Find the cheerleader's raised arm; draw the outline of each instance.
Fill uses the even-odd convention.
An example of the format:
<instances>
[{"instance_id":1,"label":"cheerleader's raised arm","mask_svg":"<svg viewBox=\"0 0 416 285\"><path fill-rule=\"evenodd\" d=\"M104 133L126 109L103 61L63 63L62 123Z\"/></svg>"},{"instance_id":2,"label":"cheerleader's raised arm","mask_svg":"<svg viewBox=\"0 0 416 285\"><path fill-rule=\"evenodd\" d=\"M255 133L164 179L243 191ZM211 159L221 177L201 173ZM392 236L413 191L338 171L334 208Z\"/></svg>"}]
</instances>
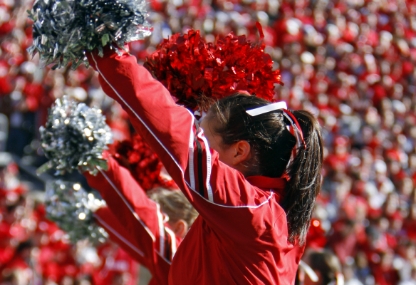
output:
<instances>
[{"instance_id":1,"label":"cheerleader's raised arm","mask_svg":"<svg viewBox=\"0 0 416 285\"><path fill-rule=\"evenodd\" d=\"M207 205L230 206L245 206L256 207L266 202L272 196L269 192L264 195L256 195L252 185L247 181L242 173L220 162L217 153L209 150L207 140L192 114L184 107L176 105L168 90L149 73L145 68L138 64L136 58L126 53L120 56L115 51L107 50L103 58L93 53L89 55L90 64L99 74L99 79L104 92L122 105L123 109L127 112L134 127L158 155L169 173L200 214L203 215ZM217 215L209 209L206 218L217 224L221 214L213 219L212 215ZM248 192L242 194L243 190Z\"/></svg>"}]
</instances>

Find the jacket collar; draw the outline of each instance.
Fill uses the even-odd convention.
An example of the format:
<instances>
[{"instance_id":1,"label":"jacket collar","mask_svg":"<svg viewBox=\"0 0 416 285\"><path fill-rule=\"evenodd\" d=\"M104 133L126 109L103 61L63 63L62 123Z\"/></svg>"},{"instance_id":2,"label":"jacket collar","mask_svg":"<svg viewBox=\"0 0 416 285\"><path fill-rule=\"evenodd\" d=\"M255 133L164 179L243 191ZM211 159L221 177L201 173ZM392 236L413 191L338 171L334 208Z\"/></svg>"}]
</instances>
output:
<instances>
[{"instance_id":1,"label":"jacket collar","mask_svg":"<svg viewBox=\"0 0 416 285\"><path fill-rule=\"evenodd\" d=\"M287 183L287 179L283 178L275 178L263 176L250 176L245 178L251 184L259 188L264 189L272 189L279 193L280 194L282 194L285 187Z\"/></svg>"}]
</instances>

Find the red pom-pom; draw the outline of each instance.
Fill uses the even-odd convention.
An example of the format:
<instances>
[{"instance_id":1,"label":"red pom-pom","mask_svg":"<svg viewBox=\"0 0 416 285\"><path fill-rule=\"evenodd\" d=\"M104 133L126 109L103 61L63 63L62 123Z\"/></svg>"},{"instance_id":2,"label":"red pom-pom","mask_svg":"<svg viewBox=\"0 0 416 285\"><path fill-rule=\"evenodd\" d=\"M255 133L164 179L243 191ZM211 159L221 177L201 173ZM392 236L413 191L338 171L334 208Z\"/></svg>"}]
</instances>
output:
<instances>
[{"instance_id":1,"label":"red pom-pom","mask_svg":"<svg viewBox=\"0 0 416 285\"><path fill-rule=\"evenodd\" d=\"M174 181L170 178L162 174L163 165L156 154L142 139L139 135L135 134L132 139L114 143L110 150L113 156L119 163L121 165L125 167L130 171L132 175L144 190L148 191L156 187L162 187L172 189L177 187Z\"/></svg>"},{"instance_id":2,"label":"red pom-pom","mask_svg":"<svg viewBox=\"0 0 416 285\"><path fill-rule=\"evenodd\" d=\"M217 39L216 43L206 43L198 31L191 30L186 34L175 34L161 43L153 54L148 57L144 65L170 92L176 99L178 104L184 105L193 110L207 111L211 103L239 91L246 91L252 95L271 101L275 95L274 84L282 84L279 70L273 70L273 62L269 54L264 52L264 44L253 44L244 36L238 36L231 34Z\"/></svg>"}]
</instances>

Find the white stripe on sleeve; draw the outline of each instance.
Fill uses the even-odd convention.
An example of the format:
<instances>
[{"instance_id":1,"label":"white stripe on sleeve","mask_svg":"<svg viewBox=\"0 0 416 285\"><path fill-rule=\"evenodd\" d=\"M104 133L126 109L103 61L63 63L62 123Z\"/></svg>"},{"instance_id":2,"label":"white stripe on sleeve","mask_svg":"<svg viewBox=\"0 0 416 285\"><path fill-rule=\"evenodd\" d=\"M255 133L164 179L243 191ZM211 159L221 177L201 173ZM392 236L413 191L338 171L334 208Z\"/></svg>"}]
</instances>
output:
<instances>
[{"instance_id":1,"label":"white stripe on sleeve","mask_svg":"<svg viewBox=\"0 0 416 285\"><path fill-rule=\"evenodd\" d=\"M112 187L115 191L120 197L124 203L128 208L131 212L133 216L137 219L146 231L149 234L153 241L155 241L155 237L153 234L143 222L135 211L118 188L116 186L107 175L101 168L97 167L100 172Z\"/></svg>"},{"instance_id":2,"label":"white stripe on sleeve","mask_svg":"<svg viewBox=\"0 0 416 285\"><path fill-rule=\"evenodd\" d=\"M94 215L95 218L104 226L105 226L105 229L109 231L119 239L125 244L138 254L143 257L145 256L143 252L133 245L126 239L121 235L114 229L109 225L102 219L98 215Z\"/></svg>"}]
</instances>

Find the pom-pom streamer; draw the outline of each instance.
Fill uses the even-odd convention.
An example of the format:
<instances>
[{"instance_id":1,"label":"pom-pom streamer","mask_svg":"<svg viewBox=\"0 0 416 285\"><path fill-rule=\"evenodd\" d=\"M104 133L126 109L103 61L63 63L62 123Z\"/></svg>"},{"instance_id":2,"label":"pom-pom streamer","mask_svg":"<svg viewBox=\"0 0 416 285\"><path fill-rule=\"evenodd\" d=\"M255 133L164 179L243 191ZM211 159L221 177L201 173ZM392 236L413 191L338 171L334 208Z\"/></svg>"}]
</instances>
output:
<instances>
[{"instance_id":1,"label":"pom-pom streamer","mask_svg":"<svg viewBox=\"0 0 416 285\"><path fill-rule=\"evenodd\" d=\"M94 175L98 172L97 166L104 169L108 168L105 160L102 156L103 151L107 149L107 145L112 142L111 130L105 122L105 118L102 114L100 109L91 108L83 103L78 104L65 96L56 100L55 103L49 111L48 119L45 126L40 127L41 145L44 152L49 161L38 169L38 174L50 169L55 169L58 174L64 174L75 169L83 172L88 171Z\"/></svg>"},{"instance_id":2,"label":"pom-pom streamer","mask_svg":"<svg viewBox=\"0 0 416 285\"><path fill-rule=\"evenodd\" d=\"M244 36L238 36L231 34L217 39L216 43L206 43L198 31L191 30L186 34L176 34L165 40L159 45L157 51L148 57L144 65L170 92L174 96L178 103L194 111L207 111L211 103L238 91L244 91L272 102L275 94L275 84L282 84L279 70L273 70L273 62L269 54L264 52L264 43L255 44L251 42Z\"/></svg>"},{"instance_id":3,"label":"pom-pom streamer","mask_svg":"<svg viewBox=\"0 0 416 285\"><path fill-rule=\"evenodd\" d=\"M88 66L88 62L85 56L85 51L91 51L97 48L102 55L102 48L108 44L113 44L117 47L123 47L125 43L143 38L151 34L151 28L147 21L146 0L37 0L29 14L29 18L33 20L33 44L27 51L33 56L39 52L41 61L46 65L53 64L52 69L64 67L71 63L73 70L83 63Z\"/></svg>"},{"instance_id":4,"label":"pom-pom streamer","mask_svg":"<svg viewBox=\"0 0 416 285\"><path fill-rule=\"evenodd\" d=\"M113 156L119 163L121 165L127 168L135 179L146 192L156 187L162 187L170 189L176 189L177 187L174 181L169 175L164 173L163 165L157 155L141 137L137 133L131 138L133 139L114 143L111 147L111 152Z\"/></svg>"},{"instance_id":5,"label":"pom-pom streamer","mask_svg":"<svg viewBox=\"0 0 416 285\"><path fill-rule=\"evenodd\" d=\"M77 241L87 239L95 244L105 242L108 237L108 233L102 228L95 223L93 216L93 211L106 204L104 201L96 198L92 193L88 193L77 183L59 180L49 181L46 187L46 196L45 201L47 218L57 223L60 228L68 234L68 238L72 243L76 243Z\"/></svg>"}]
</instances>

